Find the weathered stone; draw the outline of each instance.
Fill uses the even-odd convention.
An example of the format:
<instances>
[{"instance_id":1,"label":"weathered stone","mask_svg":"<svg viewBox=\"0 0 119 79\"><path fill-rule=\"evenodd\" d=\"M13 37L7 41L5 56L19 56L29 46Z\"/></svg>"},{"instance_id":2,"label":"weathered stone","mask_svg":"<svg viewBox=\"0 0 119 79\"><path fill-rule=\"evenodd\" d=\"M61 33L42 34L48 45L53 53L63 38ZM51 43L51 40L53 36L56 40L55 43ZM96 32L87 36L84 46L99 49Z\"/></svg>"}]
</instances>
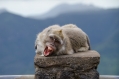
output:
<instances>
[{"instance_id":1,"label":"weathered stone","mask_svg":"<svg viewBox=\"0 0 119 79\"><path fill-rule=\"evenodd\" d=\"M82 52L77 53L70 55L55 56L43 57L42 57L36 54L34 61L35 67L35 79L99 79L99 73L97 71L97 67L99 63L100 59L100 56L98 52L91 50L92 51Z\"/></svg>"}]
</instances>

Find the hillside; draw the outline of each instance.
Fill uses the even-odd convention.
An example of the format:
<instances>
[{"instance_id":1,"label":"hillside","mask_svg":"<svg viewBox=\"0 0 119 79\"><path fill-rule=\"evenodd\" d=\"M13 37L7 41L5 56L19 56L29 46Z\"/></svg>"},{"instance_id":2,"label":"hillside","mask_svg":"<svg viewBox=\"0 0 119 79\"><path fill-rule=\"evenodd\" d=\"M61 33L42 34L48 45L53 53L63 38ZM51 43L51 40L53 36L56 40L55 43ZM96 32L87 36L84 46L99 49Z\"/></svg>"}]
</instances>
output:
<instances>
[{"instance_id":1,"label":"hillside","mask_svg":"<svg viewBox=\"0 0 119 79\"><path fill-rule=\"evenodd\" d=\"M97 46L102 44L103 47L103 43L108 40L109 37L118 29L119 29L119 9L110 9L108 10L104 10L88 12L83 13L77 12L68 13L62 14L54 18L51 18L43 20L38 20L27 18L22 17L8 12L4 12L0 14L0 46L1 44L0 51L0 63L1 61L0 68L0 73L1 75L6 74L33 74L34 72L34 68L33 63L35 52L34 47L34 43L36 36L36 34L42 30L46 27L50 25L56 24L63 25L68 23L72 23L75 24L84 30L89 36L91 43L92 49L97 49L99 52L102 56L106 53L104 52L109 52L108 49L103 48L99 47L100 49L98 50L97 48ZM114 55L113 54L112 52L109 56L109 54L106 54L107 58L107 62L106 60L105 64L107 64L111 61L108 61L110 55ZM105 63L101 63L99 67L102 69L104 65L104 64ZM104 73L107 74L109 74L109 72L105 71ZM98 70L101 71L99 72L103 74L103 71L102 70ZM115 45L113 46L118 45L116 44L118 43L114 42ZM111 42L108 42L109 45L111 45ZM108 66L110 70L112 67ZM116 60L118 59L115 56ZM101 60L101 61L105 61L106 59L105 60ZM115 72L118 72L116 69ZM112 74L116 74L118 73L114 73ZM115 52L116 54L118 53L116 52ZM112 39L111 41L113 41ZM102 57L101 59L103 59ZM115 62L114 64L116 64ZM105 69L107 69L106 67Z\"/></svg>"},{"instance_id":2,"label":"hillside","mask_svg":"<svg viewBox=\"0 0 119 79\"><path fill-rule=\"evenodd\" d=\"M119 75L119 71L116 70L119 70L119 66L118 68L119 64L119 29L116 31L111 35L110 36L109 38L104 41L104 42L99 45L98 45L96 49L100 52L101 56L101 61L99 67L99 71L101 71L101 74L111 75L115 73L117 75ZM105 72L106 70L108 73L108 74Z\"/></svg>"},{"instance_id":3,"label":"hillside","mask_svg":"<svg viewBox=\"0 0 119 79\"><path fill-rule=\"evenodd\" d=\"M83 12L96 11L103 10L103 9L92 5L78 4L80 3L76 4L69 4L63 3L65 4L61 4L55 7L49 11L44 14L40 15L28 16L31 18L38 19L42 19L53 18L61 14L67 13L78 12Z\"/></svg>"}]
</instances>

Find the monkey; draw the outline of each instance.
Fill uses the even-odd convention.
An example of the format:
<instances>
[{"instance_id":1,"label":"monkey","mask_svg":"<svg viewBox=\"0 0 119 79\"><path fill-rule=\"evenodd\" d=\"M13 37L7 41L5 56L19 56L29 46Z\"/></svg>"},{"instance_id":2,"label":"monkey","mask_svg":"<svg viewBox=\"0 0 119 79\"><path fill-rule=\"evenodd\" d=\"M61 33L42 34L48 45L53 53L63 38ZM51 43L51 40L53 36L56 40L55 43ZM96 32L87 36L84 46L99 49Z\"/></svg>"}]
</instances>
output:
<instances>
[{"instance_id":1,"label":"monkey","mask_svg":"<svg viewBox=\"0 0 119 79\"><path fill-rule=\"evenodd\" d=\"M69 38L65 35L60 27L61 26L55 26L52 28L53 27L49 27L44 30L37 35L37 38L35 43L36 53L37 53L42 56L57 55L68 54L72 54L73 52L71 44Z\"/></svg>"},{"instance_id":2,"label":"monkey","mask_svg":"<svg viewBox=\"0 0 119 79\"><path fill-rule=\"evenodd\" d=\"M75 25L71 24L68 24L61 27L59 26L54 25L56 26L53 26L53 28L51 28L52 26L47 28L40 33L38 34L36 42L36 45L38 49L36 49L36 53L39 53L40 51L40 55L43 56L56 55L71 54L75 53L76 52L85 51L90 50L90 45L88 37L85 32L84 32L79 28Z\"/></svg>"}]
</instances>

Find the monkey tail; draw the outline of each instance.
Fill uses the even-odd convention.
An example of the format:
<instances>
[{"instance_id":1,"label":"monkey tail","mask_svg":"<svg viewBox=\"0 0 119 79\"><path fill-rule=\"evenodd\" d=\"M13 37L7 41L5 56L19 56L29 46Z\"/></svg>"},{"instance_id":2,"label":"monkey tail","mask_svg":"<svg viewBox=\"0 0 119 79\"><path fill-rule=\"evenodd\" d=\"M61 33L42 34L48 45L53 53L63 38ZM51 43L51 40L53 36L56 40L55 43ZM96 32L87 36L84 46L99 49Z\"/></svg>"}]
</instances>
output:
<instances>
[{"instance_id":1,"label":"monkey tail","mask_svg":"<svg viewBox=\"0 0 119 79\"><path fill-rule=\"evenodd\" d=\"M90 41L88 36L86 35L88 46L89 44L89 49L87 50L91 50Z\"/></svg>"}]
</instances>

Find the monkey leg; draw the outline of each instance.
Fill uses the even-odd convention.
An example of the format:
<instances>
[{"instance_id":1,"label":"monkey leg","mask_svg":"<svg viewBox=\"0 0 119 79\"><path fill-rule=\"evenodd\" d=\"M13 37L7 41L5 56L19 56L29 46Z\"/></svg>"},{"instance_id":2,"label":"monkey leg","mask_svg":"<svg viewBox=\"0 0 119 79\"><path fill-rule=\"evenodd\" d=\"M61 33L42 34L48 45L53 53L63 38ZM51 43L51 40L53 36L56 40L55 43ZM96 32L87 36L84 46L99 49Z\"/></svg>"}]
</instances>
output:
<instances>
[{"instance_id":1,"label":"monkey leg","mask_svg":"<svg viewBox=\"0 0 119 79\"><path fill-rule=\"evenodd\" d=\"M78 52L83 52L89 50L89 46L86 41L83 46L78 49Z\"/></svg>"},{"instance_id":2,"label":"monkey leg","mask_svg":"<svg viewBox=\"0 0 119 79\"><path fill-rule=\"evenodd\" d=\"M73 54L74 52L72 49L68 51L67 54Z\"/></svg>"}]
</instances>

